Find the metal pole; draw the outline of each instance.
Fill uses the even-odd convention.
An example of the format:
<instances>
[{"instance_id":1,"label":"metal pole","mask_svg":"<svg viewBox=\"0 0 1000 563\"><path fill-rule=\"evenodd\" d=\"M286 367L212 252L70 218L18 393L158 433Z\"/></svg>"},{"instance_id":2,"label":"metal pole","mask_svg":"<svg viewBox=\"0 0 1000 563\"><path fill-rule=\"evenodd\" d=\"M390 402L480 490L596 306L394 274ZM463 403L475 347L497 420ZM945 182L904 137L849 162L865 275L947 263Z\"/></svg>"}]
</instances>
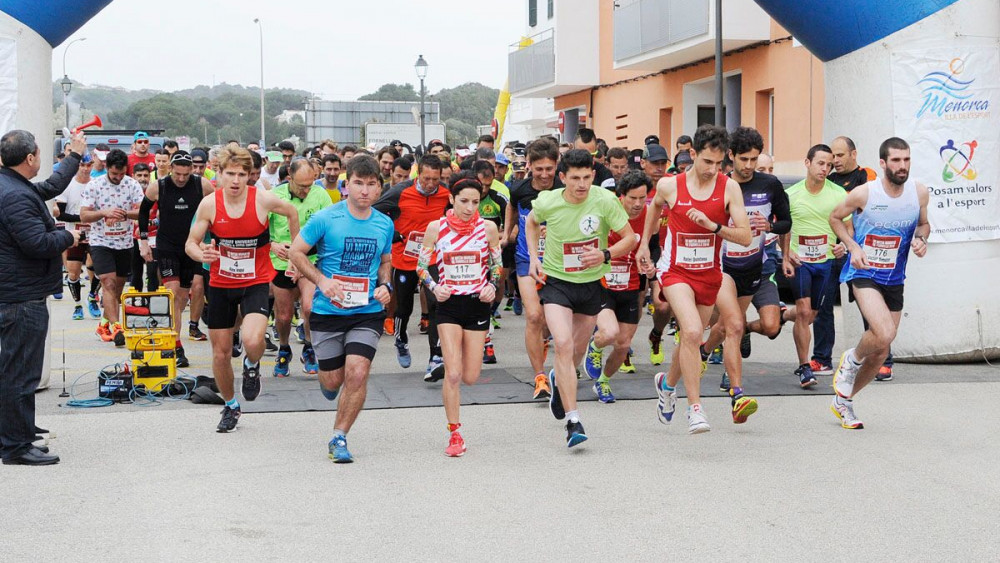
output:
<instances>
[{"instance_id":1,"label":"metal pole","mask_svg":"<svg viewBox=\"0 0 1000 563\"><path fill-rule=\"evenodd\" d=\"M420 125L421 145L426 151L425 132L425 107L424 103L425 98L424 83L423 77L420 80L420 98L421 102L420 109Z\"/></svg>"},{"instance_id":2,"label":"metal pole","mask_svg":"<svg viewBox=\"0 0 1000 563\"><path fill-rule=\"evenodd\" d=\"M262 24L259 18L255 18L255 23L257 23L259 28L260 44L260 130L260 138L259 142L262 148L266 149L265 142L265 103L264 80L264 58L263 39Z\"/></svg>"},{"instance_id":3,"label":"metal pole","mask_svg":"<svg viewBox=\"0 0 1000 563\"><path fill-rule=\"evenodd\" d=\"M716 86L715 115L715 125L725 127L725 119L723 114L724 104L723 54L722 10L722 0L716 0L715 4L716 18L715 64Z\"/></svg>"},{"instance_id":4,"label":"metal pole","mask_svg":"<svg viewBox=\"0 0 1000 563\"><path fill-rule=\"evenodd\" d=\"M65 113L65 125L66 129L69 129L69 118L68 99L68 95L64 88L63 93L63 97Z\"/></svg>"}]
</instances>

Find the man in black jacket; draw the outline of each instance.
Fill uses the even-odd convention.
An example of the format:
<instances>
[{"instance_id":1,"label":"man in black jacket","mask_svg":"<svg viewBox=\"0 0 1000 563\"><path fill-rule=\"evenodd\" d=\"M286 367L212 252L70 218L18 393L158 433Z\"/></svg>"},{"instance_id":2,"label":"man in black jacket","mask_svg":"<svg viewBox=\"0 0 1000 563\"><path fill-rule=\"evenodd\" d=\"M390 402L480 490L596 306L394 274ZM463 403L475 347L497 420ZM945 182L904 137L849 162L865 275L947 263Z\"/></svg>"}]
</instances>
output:
<instances>
[{"instance_id":1,"label":"man in black jacket","mask_svg":"<svg viewBox=\"0 0 1000 563\"><path fill-rule=\"evenodd\" d=\"M47 181L32 184L30 180L37 175L42 162L38 146L32 134L22 130L13 130L0 137L0 238L0 456L4 465L50 465L60 462L58 457L32 445L35 434L35 416L34 393L40 381L49 321L46 298L62 289L61 256L63 251L79 243L79 231L58 230L45 202L64 191L77 171L86 145L83 133L76 134L70 144L71 152Z\"/></svg>"}]
</instances>

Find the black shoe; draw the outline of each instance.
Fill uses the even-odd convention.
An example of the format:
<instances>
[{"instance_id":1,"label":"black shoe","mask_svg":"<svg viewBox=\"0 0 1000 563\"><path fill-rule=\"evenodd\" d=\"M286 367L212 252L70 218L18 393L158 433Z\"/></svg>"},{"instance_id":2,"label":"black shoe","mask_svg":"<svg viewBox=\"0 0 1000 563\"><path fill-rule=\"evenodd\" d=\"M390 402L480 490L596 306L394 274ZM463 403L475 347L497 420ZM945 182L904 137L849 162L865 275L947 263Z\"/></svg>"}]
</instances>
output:
<instances>
[{"instance_id":1,"label":"black shoe","mask_svg":"<svg viewBox=\"0 0 1000 563\"><path fill-rule=\"evenodd\" d=\"M241 414L241 409L239 408L235 409L225 406L222 412L222 418L217 427L217 432L221 433L225 433L233 430L236 426Z\"/></svg>"},{"instance_id":2,"label":"black shoe","mask_svg":"<svg viewBox=\"0 0 1000 563\"><path fill-rule=\"evenodd\" d=\"M567 434L567 447L573 447L587 440L588 438L582 425L579 421L574 422L567 422L566 426Z\"/></svg>"},{"instance_id":3,"label":"black shoe","mask_svg":"<svg viewBox=\"0 0 1000 563\"><path fill-rule=\"evenodd\" d=\"M43 453L48 454L50 451L48 447L49 446L41 445L33 445L34 448L37 449Z\"/></svg>"},{"instance_id":4,"label":"black shoe","mask_svg":"<svg viewBox=\"0 0 1000 563\"><path fill-rule=\"evenodd\" d=\"M565 417L565 411L561 401L561 397L556 382L554 371L554 369L550 371L548 376L551 392L549 400L550 411L557 420L563 420Z\"/></svg>"},{"instance_id":5,"label":"black shoe","mask_svg":"<svg viewBox=\"0 0 1000 563\"><path fill-rule=\"evenodd\" d=\"M261 385L259 371L259 364L255 366L248 366L244 359L242 377L243 377L242 388L243 397L248 401L252 401L257 398L261 390Z\"/></svg>"},{"instance_id":6,"label":"black shoe","mask_svg":"<svg viewBox=\"0 0 1000 563\"><path fill-rule=\"evenodd\" d=\"M37 434L48 434L49 430L41 428L36 425L34 429L34 433Z\"/></svg>"},{"instance_id":7,"label":"black shoe","mask_svg":"<svg viewBox=\"0 0 1000 563\"><path fill-rule=\"evenodd\" d=\"M116 347L124 347L126 343L126 339L123 331L119 330L114 334L113 340Z\"/></svg>"},{"instance_id":8,"label":"black shoe","mask_svg":"<svg viewBox=\"0 0 1000 563\"><path fill-rule=\"evenodd\" d=\"M37 466L58 464L60 460L59 456L47 454L36 447L32 446L29 450L22 455L2 460L2 465L16 465Z\"/></svg>"},{"instance_id":9,"label":"black shoe","mask_svg":"<svg viewBox=\"0 0 1000 563\"><path fill-rule=\"evenodd\" d=\"M241 341L239 332L238 331L233 334L232 357L235 358L239 358L243 353L243 346Z\"/></svg>"},{"instance_id":10,"label":"black shoe","mask_svg":"<svg viewBox=\"0 0 1000 563\"><path fill-rule=\"evenodd\" d=\"M273 343L269 331L265 331L265 355L274 355L279 351L279 347Z\"/></svg>"},{"instance_id":11,"label":"black shoe","mask_svg":"<svg viewBox=\"0 0 1000 563\"><path fill-rule=\"evenodd\" d=\"M749 331L745 331L741 339L740 344L740 353L742 358L745 359L749 358L752 350L751 345L751 336Z\"/></svg>"},{"instance_id":12,"label":"black shoe","mask_svg":"<svg viewBox=\"0 0 1000 563\"><path fill-rule=\"evenodd\" d=\"M175 351L176 367L181 368L189 367L189 361L186 355L183 347L177 347Z\"/></svg>"}]
</instances>

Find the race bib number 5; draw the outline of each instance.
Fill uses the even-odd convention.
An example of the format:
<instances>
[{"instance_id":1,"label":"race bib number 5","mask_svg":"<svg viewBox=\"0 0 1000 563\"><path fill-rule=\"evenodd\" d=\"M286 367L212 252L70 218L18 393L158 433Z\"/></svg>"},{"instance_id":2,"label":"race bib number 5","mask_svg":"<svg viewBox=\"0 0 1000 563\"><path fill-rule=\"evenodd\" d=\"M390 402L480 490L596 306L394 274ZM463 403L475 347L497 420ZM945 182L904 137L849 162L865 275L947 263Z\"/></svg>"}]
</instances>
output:
<instances>
[{"instance_id":1,"label":"race bib number 5","mask_svg":"<svg viewBox=\"0 0 1000 563\"><path fill-rule=\"evenodd\" d=\"M676 256L675 263L679 266L689 270L699 270L710 269L715 266L715 249L716 235L712 233L700 234L678 233L676 240Z\"/></svg>"},{"instance_id":2,"label":"race bib number 5","mask_svg":"<svg viewBox=\"0 0 1000 563\"><path fill-rule=\"evenodd\" d=\"M883 236L868 234L865 238L863 249L869 266L874 269L893 269L897 263L899 249L901 242L901 237L897 236Z\"/></svg>"},{"instance_id":3,"label":"race bib number 5","mask_svg":"<svg viewBox=\"0 0 1000 563\"><path fill-rule=\"evenodd\" d=\"M417 258L424 238L424 233L422 232L411 231L407 237L404 248L403 253L406 256Z\"/></svg>"},{"instance_id":4,"label":"race bib number 5","mask_svg":"<svg viewBox=\"0 0 1000 563\"><path fill-rule=\"evenodd\" d=\"M333 275L332 279L338 281L341 285L344 296L344 300L332 300L333 304L344 309L362 307L369 304L369 279L367 278Z\"/></svg>"},{"instance_id":5,"label":"race bib number 5","mask_svg":"<svg viewBox=\"0 0 1000 563\"><path fill-rule=\"evenodd\" d=\"M255 276L256 248L240 249L220 245L218 248L220 254L219 265L219 272L220 276L234 279L251 279Z\"/></svg>"},{"instance_id":6,"label":"race bib number 5","mask_svg":"<svg viewBox=\"0 0 1000 563\"><path fill-rule=\"evenodd\" d=\"M822 262L827 259L829 245L828 244L827 235L811 236L807 236L799 235L799 244L798 254L802 262L813 263Z\"/></svg>"},{"instance_id":7,"label":"race bib number 5","mask_svg":"<svg viewBox=\"0 0 1000 563\"><path fill-rule=\"evenodd\" d=\"M481 258L481 253L478 251L445 252L443 256L444 274L444 278L448 284L455 286L475 286L481 281L483 273Z\"/></svg>"},{"instance_id":8,"label":"race bib number 5","mask_svg":"<svg viewBox=\"0 0 1000 563\"><path fill-rule=\"evenodd\" d=\"M586 252L593 249L599 249L599 239L596 238L585 241L568 243L563 243L563 267L566 272L576 272L583 271L587 269L582 265L581 256Z\"/></svg>"}]
</instances>

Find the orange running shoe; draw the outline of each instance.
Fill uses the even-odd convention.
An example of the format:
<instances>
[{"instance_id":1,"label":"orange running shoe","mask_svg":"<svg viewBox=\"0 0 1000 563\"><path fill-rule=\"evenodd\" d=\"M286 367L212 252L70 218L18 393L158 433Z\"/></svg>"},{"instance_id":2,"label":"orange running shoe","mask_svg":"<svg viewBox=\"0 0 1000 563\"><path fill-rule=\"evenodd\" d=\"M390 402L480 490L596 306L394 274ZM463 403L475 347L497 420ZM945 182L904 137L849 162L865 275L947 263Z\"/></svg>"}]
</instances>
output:
<instances>
[{"instance_id":1,"label":"orange running shoe","mask_svg":"<svg viewBox=\"0 0 1000 563\"><path fill-rule=\"evenodd\" d=\"M535 389L533 399L547 399L551 394L551 390L549 385L547 376L543 373L538 373L535 378Z\"/></svg>"},{"instance_id":2,"label":"orange running shoe","mask_svg":"<svg viewBox=\"0 0 1000 563\"><path fill-rule=\"evenodd\" d=\"M109 342L113 340L113 336L109 322L103 324L99 324L95 332L104 342Z\"/></svg>"},{"instance_id":3,"label":"orange running shoe","mask_svg":"<svg viewBox=\"0 0 1000 563\"><path fill-rule=\"evenodd\" d=\"M387 317L384 322L384 333L390 336L394 335L394 319Z\"/></svg>"},{"instance_id":4,"label":"orange running shoe","mask_svg":"<svg viewBox=\"0 0 1000 563\"><path fill-rule=\"evenodd\" d=\"M464 440L459 432L457 431L452 432L450 437L449 444L445 451L445 455L449 457L459 457L463 456L467 449Z\"/></svg>"}]
</instances>

